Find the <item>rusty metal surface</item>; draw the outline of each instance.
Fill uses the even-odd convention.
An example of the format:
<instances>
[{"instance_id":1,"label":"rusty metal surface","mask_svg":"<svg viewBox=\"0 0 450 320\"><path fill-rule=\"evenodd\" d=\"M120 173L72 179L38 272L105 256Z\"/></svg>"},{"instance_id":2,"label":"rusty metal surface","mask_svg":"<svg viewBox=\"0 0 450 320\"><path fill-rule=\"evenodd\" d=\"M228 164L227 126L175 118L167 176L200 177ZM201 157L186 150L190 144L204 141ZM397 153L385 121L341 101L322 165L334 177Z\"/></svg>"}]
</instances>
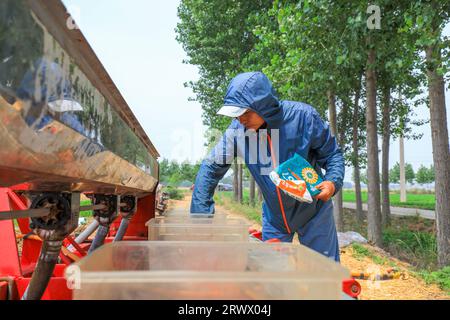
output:
<instances>
[{"instance_id":1,"label":"rusty metal surface","mask_svg":"<svg viewBox=\"0 0 450 320\"><path fill-rule=\"evenodd\" d=\"M0 151L0 186L6 187L22 184L22 190L47 191L69 191L143 195L153 191L158 181L158 154L128 106L79 30L69 30L64 24L68 16L63 5L58 0L44 1L5 0L0 3L0 34L7 35L0 37L0 140L2 144Z\"/></svg>"}]
</instances>

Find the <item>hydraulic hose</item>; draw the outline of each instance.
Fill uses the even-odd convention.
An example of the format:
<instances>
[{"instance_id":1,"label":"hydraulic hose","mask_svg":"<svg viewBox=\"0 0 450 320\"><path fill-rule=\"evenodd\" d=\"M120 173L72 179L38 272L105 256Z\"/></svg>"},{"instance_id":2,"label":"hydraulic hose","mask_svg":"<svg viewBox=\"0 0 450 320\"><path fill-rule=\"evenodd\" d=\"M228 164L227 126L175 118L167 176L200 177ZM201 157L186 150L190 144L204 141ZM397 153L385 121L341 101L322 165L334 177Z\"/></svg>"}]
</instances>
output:
<instances>
[{"instance_id":1,"label":"hydraulic hose","mask_svg":"<svg viewBox=\"0 0 450 320\"><path fill-rule=\"evenodd\" d=\"M61 240L44 240L42 246L39 258L34 272L31 280L21 300L39 300L42 296L53 273L55 265L56 265L63 241Z\"/></svg>"},{"instance_id":2,"label":"hydraulic hose","mask_svg":"<svg viewBox=\"0 0 450 320\"><path fill-rule=\"evenodd\" d=\"M89 224L85 230L76 237L74 241L79 244L84 242L99 226L99 222L97 220L93 220L92 223ZM73 251L74 248L71 244L68 248L68 250Z\"/></svg>"},{"instance_id":3,"label":"hydraulic hose","mask_svg":"<svg viewBox=\"0 0 450 320\"><path fill-rule=\"evenodd\" d=\"M128 228L130 220L125 218L122 218L119 228L115 236L114 241L114 242L118 241L122 241L123 238Z\"/></svg>"},{"instance_id":4,"label":"hydraulic hose","mask_svg":"<svg viewBox=\"0 0 450 320\"><path fill-rule=\"evenodd\" d=\"M89 249L88 254L91 254L94 250L103 245L104 241L106 237L109 232L109 225L107 226L100 225L97 230L97 232L91 245Z\"/></svg>"}]
</instances>

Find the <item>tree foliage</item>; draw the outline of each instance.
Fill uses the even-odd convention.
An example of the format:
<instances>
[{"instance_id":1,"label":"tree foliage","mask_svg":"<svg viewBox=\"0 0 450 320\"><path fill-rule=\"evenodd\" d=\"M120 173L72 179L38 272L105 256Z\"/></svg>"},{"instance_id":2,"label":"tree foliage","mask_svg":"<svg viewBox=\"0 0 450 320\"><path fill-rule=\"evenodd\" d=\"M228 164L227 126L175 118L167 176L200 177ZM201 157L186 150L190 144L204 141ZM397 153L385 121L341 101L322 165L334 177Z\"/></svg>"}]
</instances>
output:
<instances>
[{"instance_id":1,"label":"tree foliage","mask_svg":"<svg viewBox=\"0 0 450 320\"><path fill-rule=\"evenodd\" d=\"M436 172L436 204L440 264L450 262L450 231L449 204L450 158L443 89L450 65L450 40L442 36L443 27L450 21L450 2L434 0L380 0L376 2L381 14L380 29L368 27L368 1L287 0L254 1L183 0L179 9L178 39L183 45L189 57L187 62L199 66L200 79L190 84L203 107L205 124L213 128L223 129L230 120L215 116L215 112L221 103L225 87L232 76L243 71L263 71L272 81L281 99L301 101L313 105L325 119L329 109L337 116L337 136L348 164L358 168L368 167L360 179L369 186L368 216L369 240L381 246L381 221L379 192L378 133L384 136L383 181L384 191L388 190L387 167L390 138L419 139L420 135L414 134L413 128L429 121L433 130L433 153ZM424 104L430 105L430 119L418 119L414 113L416 107ZM391 182L399 182L398 163L389 174ZM414 172L409 164L406 169L406 178L411 184L414 180ZM425 181L430 174L421 169L418 180Z\"/></svg>"},{"instance_id":2,"label":"tree foliage","mask_svg":"<svg viewBox=\"0 0 450 320\"><path fill-rule=\"evenodd\" d=\"M400 165L398 162L390 169L389 174L389 179L391 183L399 183L400 181ZM410 183L411 185L414 181L415 177L415 173L413 168L411 164L407 163L405 165L405 176L406 182Z\"/></svg>"},{"instance_id":3,"label":"tree foliage","mask_svg":"<svg viewBox=\"0 0 450 320\"><path fill-rule=\"evenodd\" d=\"M250 1L240 0L227 1L215 0L182 0L178 10L179 22L176 29L177 35L177 40L181 43L189 58L184 62L198 66L200 77L197 81L191 81L185 85L191 87L196 96L196 100L202 104L204 124L211 128L224 129L229 124L229 119L222 117L217 117L216 113L222 104L227 85L232 78L245 69L243 63L254 46L256 38L252 31L253 26L249 22L248 17L253 13L257 13L270 6L271 1L267 0Z\"/></svg>"},{"instance_id":4,"label":"tree foliage","mask_svg":"<svg viewBox=\"0 0 450 320\"><path fill-rule=\"evenodd\" d=\"M432 166L432 165L428 168L423 165L421 165L417 171L416 174L416 182L420 184L424 184L431 183L435 181L435 173L434 166Z\"/></svg>"},{"instance_id":5,"label":"tree foliage","mask_svg":"<svg viewBox=\"0 0 450 320\"><path fill-rule=\"evenodd\" d=\"M200 164L191 164L187 162L179 163L175 161L169 161L168 159L164 159L159 162L160 174L160 180L163 184L167 184L173 186L177 186L184 181L188 181L194 183Z\"/></svg>"}]
</instances>

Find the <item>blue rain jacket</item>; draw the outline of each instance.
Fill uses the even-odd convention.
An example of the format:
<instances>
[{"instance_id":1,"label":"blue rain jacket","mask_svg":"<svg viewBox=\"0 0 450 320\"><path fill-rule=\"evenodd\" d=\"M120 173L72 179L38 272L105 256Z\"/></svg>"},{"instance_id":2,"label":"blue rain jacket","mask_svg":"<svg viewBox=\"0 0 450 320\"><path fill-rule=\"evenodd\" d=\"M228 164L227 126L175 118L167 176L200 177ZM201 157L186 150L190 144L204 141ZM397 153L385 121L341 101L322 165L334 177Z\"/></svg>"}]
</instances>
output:
<instances>
[{"instance_id":1,"label":"blue rain jacket","mask_svg":"<svg viewBox=\"0 0 450 320\"><path fill-rule=\"evenodd\" d=\"M54 120L54 116L47 111L44 107L46 103L58 100L74 100L73 96L73 89L69 80L65 75L61 67L56 63L44 58L41 58L36 61L31 69L26 72L17 91L17 96L23 100L31 100L32 110L24 117L27 124L38 130L42 128ZM83 135L88 135L82 123L81 118L82 111L60 112L58 120Z\"/></svg>"},{"instance_id":2,"label":"blue rain jacket","mask_svg":"<svg viewBox=\"0 0 450 320\"><path fill-rule=\"evenodd\" d=\"M262 117L266 123L266 130L261 129L256 132L247 129L235 118L227 129L237 129L250 137L243 139L238 137L229 130L225 132L221 139L202 163L196 178L191 205L191 213L214 213L214 205L213 196L216 186L231 166L232 159L237 156L243 159L261 190L264 199L263 208L263 214L267 222L282 233L294 233L307 224L322 208L326 211L319 216L332 215L333 207L331 203L325 204L315 199L311 204L300 202L280 191L286 217L284 222L275 187L268 175L272 167L272 160L275 162L275 166L287 160L297 153L309 161L323 179L334 182L337 191L342 187L344 175L344 160L343 155L335 139L331 134L329 127L320 117L317 111L310 105L300 102L278 100L275 92L268 78L262 72L252 72L238 75L233 79L228 88L223 105L233 105L251 109ZM278 129L279 139L279 146L278 159L271 159L270 145L257 143L257 162L249 153L250 148L248 143L255 134L258 141L264 141L266 132L274 139L273 129ZM334 222L331 229L335 232ZM327 174L321 173L323 168ZM225 159L221 163L218 159ZM308 229L310 233L316 231ZM336 238L335 234L330 237Z\"/></svg>"}]
</instances>

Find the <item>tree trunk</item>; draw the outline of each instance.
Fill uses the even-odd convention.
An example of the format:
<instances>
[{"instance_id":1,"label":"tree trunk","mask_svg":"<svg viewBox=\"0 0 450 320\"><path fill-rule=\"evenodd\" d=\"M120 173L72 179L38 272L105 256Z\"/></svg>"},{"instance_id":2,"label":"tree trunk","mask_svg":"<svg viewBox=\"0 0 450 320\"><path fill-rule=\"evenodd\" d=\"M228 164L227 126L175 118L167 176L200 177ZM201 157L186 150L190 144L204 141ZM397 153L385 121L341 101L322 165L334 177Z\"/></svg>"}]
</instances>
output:
<instances>
[{"instance_id":1,"label":"tree trunk","mask_svg":"<svg viewBox=\"0 0 450 320\"><path fill-rule=\"evenodd\" d=\"M250 188L249 192L250 204L253 208L255 205L255 181L252 175L250 175Z\"/></svg>"},{"instance_id":2,"label":"tree trunk","mask_svg":"<svg viewBox=\"0 0 450 320\"><path fill-rule=\"evenodd\" d=\"M400 171L400 202L407 202L406 183L405 163L404 152L404 137L401 135L399 138L399 143L400 161L399 165Z\"/></svg>"},{"instance_id":3,"label":"tree trunk","mask_svg":"<svg viewBox=\"0 0 450 320\"><path fill-rule=\"evenodd\" d=\"M345 132L346 134L345 128L347 124L348 120L348 103L345 101L343 101L342 108L340 112L341 126L339 131L338 129L338 135L339 137L338 142L340 146L343 153L344 153L345 147ZM335 199L336 205L341 211L341 215L342 219L341 223L342 223L340 232L341 230L342 232L344 228L344 224L343 217L344 219L343 200L343 193L342 188L337 194L336 192Z\"/></svg>"},{"instance_id":4,"label":"tree trunk","mask_svg":"<svg viewBox=\"0 0 450 320\"><path fill-rule=\"evenodd\" d=\"M336 105L335 94L330 89L327 93L328 99L328 103L329 117L331 132L333 136L337 137L337 126L336 109ZM340 190L334 197L333 201L334 203L333 208L334 218L337 230L340 231L343 229L343 215L342 194Z\"/></svg>"},{"instance_id":5,"label":"tree trunk","mask_svg":"<svg viewBox=\"0 0 450 320\"><path fill-rule=\"evenodd\" d=\"M366 105L367 103L366 112L367 142L367 149L368 167L367 171L368 185L368 210L367 214L368 230L368 240L380 247L382 246L381 220L380 199L379 163L378 156L377 125L376 88L376 73L375 68L376 56L376 52L374 48L370 48L368 52L368 57L366 67Z\"/></svg>"},{"instance_id":6,"label":"tree trunk","mask_svg":"<svg viewBox=\"0 0 450 320\"><path fill-rule=\"evenodd\" d=\"M357 88L355 93L355 97L353 117L353 139L352 143L353 151L354 180L355 187L356 205L356 215L359 223L362 224L364 220L364 215L362 205L361 183L360 179L359 156L359 140L358 136L359 112L359 103L361 88L361 78L360 76Z\"/></svg>"},{"instance_id":7,"label":"tree trunk","mask_svg":"<svg viewBox=\"0 0 450 320\"><path fill-rule=\"evenodd\" d=\"M438 262L441 267L443 267L450 264L450 182L450 159L449 140L447 124L447 119L445 99L445 84L443 76L436 71L440 65L441 57L440 49L436 46L431 46L426 49L426 58L428 65L427 75L428 79L430 110L430 121L432 136L433 159L435 171L435 191L436 203L435 207L437 234Z\"/></svg>"},{"instance_id":8,"label":"tree trunk","mask_svg":"<svg viewBox=\"0 0 450 320\"><path fill-rule=\"evenodd\" d=\"M243 168L242 164L238 164L238 201L241 205L243 202Z\"/></svg>"},{"instance_id":9,"label":"tree trunk","mask_svg":"<svg viewBox=\"0 0 450 320\"><path fill-rule=\"evenodd\" d=\"M383 127L382 134L382 180L381 184L382 194L382 225L386 226L390 224L390 200L389 177L389 159L390 137L390 113L391 109L390 102L390 88L386 87L383 91L383 99L382 122Z\"/></svg>"},{"instance_id":10,"label":"tree trunk","mask_svg":"<svg viewBox=\"0 0 450 320\"><path fill-rule=\"evenodd\" d=\"M233 183L234 201L237 202L238 202L239 189L238 174L238 167L237 160L235 160L233 166Z\"/></svg>"},{"instance_id":11,"label":"tree trunk","mask_svg":"<svg viewBox=\"0 0 450 320\"><path fill-rule=\"evenodd\" d=\"M257 189L258 189L258 198L259 202L262 202L263 200L263 198L261 190L259 187L259 185Z\"/></svg>"}]
</instances>

